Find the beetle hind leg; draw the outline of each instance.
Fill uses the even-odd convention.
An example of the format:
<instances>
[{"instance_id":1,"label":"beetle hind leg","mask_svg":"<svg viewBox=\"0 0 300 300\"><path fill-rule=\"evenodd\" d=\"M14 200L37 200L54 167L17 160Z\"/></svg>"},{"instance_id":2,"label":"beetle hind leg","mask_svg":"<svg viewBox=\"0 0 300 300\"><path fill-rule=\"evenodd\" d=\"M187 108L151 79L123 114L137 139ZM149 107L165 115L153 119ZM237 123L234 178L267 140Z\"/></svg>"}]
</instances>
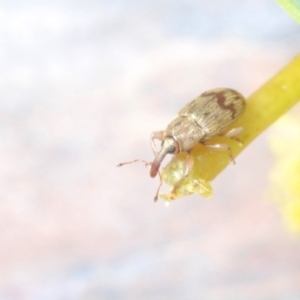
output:
<instances>
[{"instance_id":1,"label":"beetle hind leg","mask_svg":"<svg viewBox=\"0 0 300 300\"><path fill-rule=\"evenodd\" d=\"M221 136L228 137L237 142L241 145L243 145L243 141L236 136L238 135L243 131L243 127L236 127L238 128L233 128L229 130L223 134L219 135Z\"/></svg>"},{"instance_id":2,"label":"beetle hind leg","mask_svg":"<svg viewBox=\"0 0 300 300\"><path fill-rule=\"evenodd\" d=\"M203 144L205 147L218 150L224 151L228 151L228 153L230 160L234 165L235 163L235 162L232 152L231 148L226 144Z\"/></svg>"}]
</instances>

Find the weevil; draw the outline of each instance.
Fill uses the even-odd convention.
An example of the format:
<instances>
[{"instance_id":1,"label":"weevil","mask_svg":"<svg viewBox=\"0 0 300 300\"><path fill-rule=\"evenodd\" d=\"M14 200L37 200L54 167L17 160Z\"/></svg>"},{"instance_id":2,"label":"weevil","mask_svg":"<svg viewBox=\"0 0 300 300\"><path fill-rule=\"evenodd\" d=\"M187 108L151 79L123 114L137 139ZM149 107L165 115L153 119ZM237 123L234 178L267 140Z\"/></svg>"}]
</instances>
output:
<instances>
[{"instance_id":1,"label":"weevil","mask_svg":"<svg viewBox=\"0 0 300 300\"><path fill-rule=\"evenodd\" d=\"M245 98L238 92L232 89L224 88L216 88L203 93L185 106L178 112L178 116L169 124L165 130L152 132L150 140L153 152L155 156L153 163L138 159L133 161L117 164L120 166L136 162L143 162L146 166L150 166L150 175L153 179L158 173L160 178L160 183L155 196L154 200L157 201L162 182L162 178L159 169L162 162L167 154L174 155L184 151L188 154L183 165L183 176L173 185L173 190L176 189L189 174L193 168L194 162L193 156L189 153L196 144L200 143L210 148L221 150L227 150L231 161L234 162L230 147L226 144L207 144L214 136L225 136L241 142L236 136L242 132L243 127L234 128L226 131L226 128L240 117L244 111L246 106ZM161 149L157 151L155 145L155 140L161 141Z\"/></svg>"}]
</instances>

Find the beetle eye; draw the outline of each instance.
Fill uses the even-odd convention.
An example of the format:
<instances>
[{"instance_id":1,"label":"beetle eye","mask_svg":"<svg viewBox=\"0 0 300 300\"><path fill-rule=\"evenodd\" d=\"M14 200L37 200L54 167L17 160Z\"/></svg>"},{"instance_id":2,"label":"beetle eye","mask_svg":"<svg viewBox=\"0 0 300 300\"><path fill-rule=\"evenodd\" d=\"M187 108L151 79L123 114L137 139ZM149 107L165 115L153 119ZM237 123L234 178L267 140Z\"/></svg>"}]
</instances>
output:
<instances>
[{"instance_id":1,"label":"beetle eye","mask_svg":"<svg viewBox=\"0 0 300 300\"><path fill-rule=\"evenodd\" d=\"M168 152L170 154L174 153L176 149L175 146L171 145L170 147L169 145Z\"/></svg>"}]
</instances>

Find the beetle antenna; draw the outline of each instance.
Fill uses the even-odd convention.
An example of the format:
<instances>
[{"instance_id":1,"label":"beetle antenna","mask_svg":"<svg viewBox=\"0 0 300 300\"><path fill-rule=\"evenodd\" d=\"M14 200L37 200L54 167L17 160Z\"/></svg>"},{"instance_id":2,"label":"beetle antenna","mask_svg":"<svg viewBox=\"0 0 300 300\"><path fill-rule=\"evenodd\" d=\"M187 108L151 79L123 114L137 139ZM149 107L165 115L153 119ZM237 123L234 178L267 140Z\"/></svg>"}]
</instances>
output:
<instances>
[{"instance_id":1,"label":"beetle antenna","mask_svg":"<svg viewBox=\"0 0 300 300\"><path fill-rule=\"evenodd\" d=\"M148 162L144 160L139 159L135 159L135 160L127 162L120 163L116 166L118 167L122 167L121 166L134 163L139 162L144 163L146 167L147 167L153 163L149 162Z\"/></svg>"},{"instance_id":2,"label":"beetle antenna","mask_svg":"<svg viewBox=\"0 0 300 300\"><path fill-rule=\"evenodd\" d=\"M144 163L146 167L152 166L152 162L148 162L144 160L139 159L135 159L135 160L127 162L119 163L117 166L117 167L121 167L125 165L134 163L139 162ZM156 172L159 174L159 178L160 180L159 185L156 192L154 199L154 202L157 202L159 194L159 192L161 188L163 183L161 174L159 170Z\"/></svg>"}]
</instances>

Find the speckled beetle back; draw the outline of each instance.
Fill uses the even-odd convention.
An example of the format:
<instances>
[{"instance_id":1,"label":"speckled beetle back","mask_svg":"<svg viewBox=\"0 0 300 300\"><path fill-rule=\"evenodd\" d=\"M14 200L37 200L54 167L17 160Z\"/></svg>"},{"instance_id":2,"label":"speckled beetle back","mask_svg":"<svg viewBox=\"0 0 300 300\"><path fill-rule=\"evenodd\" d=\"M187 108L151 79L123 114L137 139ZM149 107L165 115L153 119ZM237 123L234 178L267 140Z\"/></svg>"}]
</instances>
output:
<instances>
[{"instance_id":1,"label":"speckled beetle back","mask_svg":"<svg viewBox=\"0 0 300 300\"><path fill-rule=\"evenodd\" d=\"M202 138L202 142L208 140L221 133L231 124L237 119L238 119L243 112L245 108L246 103L244 98L241 94L234 90L226 88L220 88L216 89L213 89L203 93L192 101L179 111L178 115L192 118L204 132L205 136Z\"/></svg>"}]
</instances>

